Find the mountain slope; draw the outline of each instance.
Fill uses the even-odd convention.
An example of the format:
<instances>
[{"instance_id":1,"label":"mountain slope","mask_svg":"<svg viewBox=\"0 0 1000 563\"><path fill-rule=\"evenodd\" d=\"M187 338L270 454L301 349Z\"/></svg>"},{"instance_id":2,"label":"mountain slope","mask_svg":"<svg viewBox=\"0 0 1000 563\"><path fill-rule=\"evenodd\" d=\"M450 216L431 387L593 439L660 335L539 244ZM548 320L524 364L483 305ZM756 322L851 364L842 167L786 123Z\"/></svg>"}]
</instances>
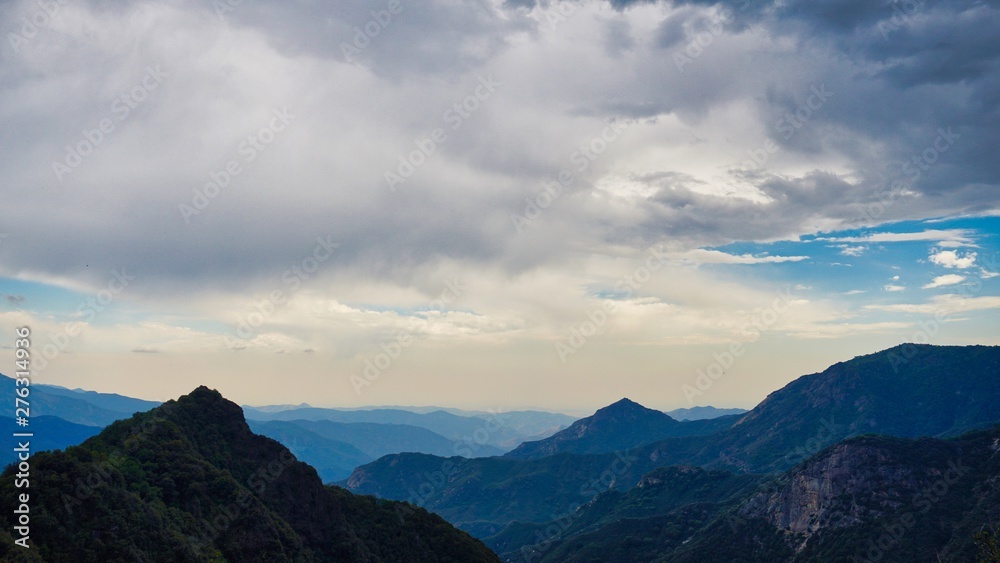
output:
<instances>
[{"instance_id":1,"label":"mountain slope","mask_svg":"<svg viewBox=\"0 0 1000 563\"><path fill-rule=\"evenodd\" d=\"M637 456L658 460L661 465L690 464L754 472L780 471L790 467L822 448L845 438L866 433L915 438L922 436L948 437L1000 423L1000 346L951 347L909 344L836 364L821 373L800 377L769 396L730 428L714 435L703 443L673 439L639 450Z\"/></svg>"},{"instance_id":2,"label":"mountain slope","mask_svg":"<svg viewBox=\"0 0 1000 563\"><path fill-rule=\"evenodd\" d=\"M271 439L251 433L239 407L202 386L190 394L124 421L116 422L88 441L60 453L41 453L31 457L31 552L12 546L13 516L9 510L0 515L0 559L13 562L32 555L48 562L134 560L161 561L496 561L496 557L482 544L430 514L407 505L358 497L336 488L325 488L312 468L296 460L288 450ZM16 494L26 492L15 487L13 466L0 475L0 502L15 507Z\"/></svg>"},{"instance_id":3,"label":"mountain slope","mask_svg":"<svg viewBox=\"0 0 1000 563\"><path fill-rule=\"evenodd\" d=\"M925 438L915 440L876 436L856 437L831 447L775 480L695 535L687 545L664 557L664 561L692 561L738 559L749 562L871 560L890 562L931 561L974 561L978 550L973 537L984 526L999 521L1000 510L1000 427L947 440Z\"/></svg>"},{"instance_id":4,"label":"mountain slope","mask_svg":"<svg viewBox=\"0 0 1000 563\"><path fill-rule=\"evenodd\" d=\"M626 450L670 437L699 435L716 431L732 424L739 417L730 417L722 421L679 422L661 411L649 409L624 397L619 401L596 411L594 415L576 421L570 427L542 440L524 443L504 456L513 459L536 459L561 452L579 454L604 453Z\"/></svg>"},{"instance_id":5,"label":"mountain slope","mask_svg":"<svg viewBox=\"0 0 1000 563\"><path fill-rule=\"evenodd\" d=\"M661 525L664 517L674 522L668 526L688 535L671 533L678 544L701 526L689 529L695 523L720 512L728 502L745 499L766 477L690 467L668 467L657 469L644 476L637 486L625 492L612 490L602 493L588 503L575 510L567 510L551 522L536 524L514 522L497 535L484 539L485 543L506 560L534 560L545 554L558 560L578 551L587 551L578 544L607 543L594 540L604 535L618 535L608 529L623 525L628 528L641 520Z\"/></svg>"},{"instance_id":6,"label":"mountain slope","mask_svg":"<svg viewBox=\"0 0 1000 563\"><path fill-rule=\"evenodd\" d=\"M510 560L521 558L545 562L628 561L734 561L757 562L866 561L975 561L974 534L1000 516L1000 426L947 440L862 436L840 442L757 488L761 476L737 475L723 471L673 467L655 470L630 491L604 493L575 513L544 524L509 526L504 532L485 541Z\"/></svg>"}]
</instances>

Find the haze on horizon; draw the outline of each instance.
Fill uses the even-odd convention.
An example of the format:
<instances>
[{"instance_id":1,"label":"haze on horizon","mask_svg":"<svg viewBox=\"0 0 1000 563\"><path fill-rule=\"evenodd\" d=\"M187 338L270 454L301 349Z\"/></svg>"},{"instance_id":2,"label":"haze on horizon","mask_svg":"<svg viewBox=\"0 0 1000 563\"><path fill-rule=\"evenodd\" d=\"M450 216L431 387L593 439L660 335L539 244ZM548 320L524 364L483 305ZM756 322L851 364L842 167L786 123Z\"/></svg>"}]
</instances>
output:
<instances>
[{"instance_id":1,"label":"haze on horizon","mask_svg":"<svg viewBox=\"0 0 1000 563\"><path fill-rule=\"evenodd\" d=\"M416 405L509 410L528 407L586 413L624 397L661 410L698 405L750 408L791 379L905 342L1000 345L1000 158L999 8L968 0L905 8L891 2L856 2L831 14L824 2L749 3L596 1L318 2L73 1L46 15L34 1L18 0L0 5L4 41L0 49L0 297L0 349L12 351L16 326L33 328L37 381L165 401L207 384L240 404ZM701 372L717 377L698 387Z\"/></svg>"}]
</instances>

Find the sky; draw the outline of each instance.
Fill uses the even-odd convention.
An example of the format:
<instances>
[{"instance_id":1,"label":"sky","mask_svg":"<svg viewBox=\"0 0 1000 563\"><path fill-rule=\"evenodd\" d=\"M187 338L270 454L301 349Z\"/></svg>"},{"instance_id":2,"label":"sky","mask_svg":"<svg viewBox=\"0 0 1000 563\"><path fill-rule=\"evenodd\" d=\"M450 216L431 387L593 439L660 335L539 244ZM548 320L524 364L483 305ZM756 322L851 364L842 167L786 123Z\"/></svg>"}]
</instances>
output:
<instances>
[{"instance_id":1,"label":"sky","mask_svg":"<svg viewBox=\"0 0 1000 563\"><path fill-rule=\"evenodd\" d=\"M316 406L429 405L484 409L535 408L583 413L626 397L661 410L700 405L749 408L789 381L841 361L906 342L998 345L1000 297L1000 3L994 1L750 0L711 2L428 0L347 1L17 0L0 4L0 351L13 372L15 329L31 327L34 381L166 401L204 383L241 404L309 403Z\"/></svg>"}]
</instances>

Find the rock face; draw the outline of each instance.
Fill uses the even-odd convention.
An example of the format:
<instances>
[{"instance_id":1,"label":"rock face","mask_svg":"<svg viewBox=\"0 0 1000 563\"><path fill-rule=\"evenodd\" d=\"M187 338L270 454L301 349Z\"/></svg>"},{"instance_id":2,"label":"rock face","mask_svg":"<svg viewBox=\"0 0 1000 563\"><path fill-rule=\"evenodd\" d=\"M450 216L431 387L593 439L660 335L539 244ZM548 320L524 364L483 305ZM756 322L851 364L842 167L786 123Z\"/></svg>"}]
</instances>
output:
<instances>
[{"instance_id":1,"label":"rock face","mask_svg":"<svg viewBox=\"0 0 1000 563\"><path fill-rule=\"evenodd\" d=\"M1000 435L1000 426L947 440L925 438L915 440L877 436L861 436L841 442L768 483L727 514L694 535L691 542L671 554L668 561L704 561L741 557L746 561L973 561L978 550L974 534L1000 519L1000 457L996 449Z\"/></svg>"},{"instance_id":2,"label":"rock face","mask_svg":"<svg viewBox=\"0 0 1000 563\"><path fill-rule=\"evenodd\" d=\"M35 555L48 562L141 560L148 561L498 561L495 555L479 542L434 515L409 505L356 496L340 488L323 486L315 470L302 463L277 441L251 433L240 407L209 388L199 387L193 393L111 425L98 435L64 452L42 453L32 457L31 550L11 547L12 514L0 514L0 561L19 561ZM19 490L15 488L13 466L0 475L0 501L12 507Z\"/></svg>"},{"instance_id":3,"label":"rock face","mask_svg":"<svg viewBox=\"0 0 1000 563\"><path fill-rule=\"evenodd\" d=\"M885 438L854 440L836 445L823 455L813 459L772 486L778 488L757 493L741 509L740 514L745 517L758 517L766 520L778 529L800 535L804 542L814 533L828 527L845 527L878 517L906 505L923 489L930 486L944 474L937 463L925 465L890 448ZM954 450L947 443L927 440L922 447L932 448L941 459L946 459Z\"/></svg>"}]
</instances>

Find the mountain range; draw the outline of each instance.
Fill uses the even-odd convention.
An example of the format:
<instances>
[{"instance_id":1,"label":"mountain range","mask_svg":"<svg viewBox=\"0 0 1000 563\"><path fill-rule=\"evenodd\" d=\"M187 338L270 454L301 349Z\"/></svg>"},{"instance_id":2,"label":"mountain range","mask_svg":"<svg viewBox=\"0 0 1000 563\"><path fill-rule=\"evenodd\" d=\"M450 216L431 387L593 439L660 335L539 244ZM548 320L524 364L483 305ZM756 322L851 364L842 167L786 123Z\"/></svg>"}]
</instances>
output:
<instances>
[{"instance_id":1,"label":"mountain range","mask_svg":"<svg viewBox=\"0 0 1000 563\"><path fill-rule=\"evenodd\" d=\"M493 414L489 416L462 416L441 410L419 413L406 410L381 408L358 410L348 410L308 407L270 412L244 407L248 419L265 421L320 420L347 423L368 423L391 424L422 427L455 442L460 442L477 446L491 446L489 455L509 450L528 439L545 437L561 429L576 419L559 413L540 413L528 411L520 411ZM535 434L523 434L518 428L537 430ZM531 423L524 423L527 418Z\"/></svg>"},{"instance_id":2,"label":"mountain range","mask_svg":"<svg viewBox=\"0 0 1000 563\"><path fill-rule=\"evenodd\" d=\"M548 436L576 420L566 414L537 411L516 411L501 413L453 410L464 414L455 414L432 408L409 407L394 409L369 408L348 410L315 408L303 403L299 405L280 405L256 407L242 407L255 432L277 439L303 460L316 468L325 483L345 479L353 469L389 453L412 452L475 457L500 455L527 438ZM31 391L32 426L36 436L35 451L63 449L79 443L113 422L156 407L161 403L110 393L103 393L44 384L34 384ZM11 430L4 438L0 464L16 461L13 419L8 419L7 427ZM13 397L15 386L13 378L0 375L0 390Z\"/></svg>"},{"instance_id":3,"label":"mountain range","mask_svg":"<svg viewBox=\"0 0 1000 563\"><path fill-rule=\"evenodd\" d=\"M67 406L70 418L35 416L32 429L83 444L31 457L41 499L31 516L48 530L34 537L44 561L103 560L116 553L137 560L223 560L494 561L592 562L597 561L973 561L1000 561L996 532L1000 512L1000 346L945 347L908 344L832 365L824 371L795 379L749 411L730 413L709 407L677 412L685 421L624 398L566 426L561 414L529 412L503 420L504 414L395 409L337 410L307 406L239 407L206 388L105 427L78 423L143 405L123 396L95 397L79 390L40 391L45 407ZM14 503L11 466L0 479L0 497ZM32 560L20 552L0 552L1 560ZM549 429L533 439L520 431ZM210 527L220 513L226 526ZM500 447L521 435L519 446ZM273 435L281 444L253 433Z\"/></svg>"},{"instance_id":4,"label":"mountain range","mask_svg":"<svg viewBox=\"0 0 1000 563\"><path fill-rule=\"evenodd\" d=\"M539 524L514 524L486 542L506 559L548 562L629 561L696 562L710 561L791 562L828 561L976 561L980 549L975 536L989 523L995 523L1000 515L1000 426L947 440L898 438L870 435L847 439L779 476L744 474L689 467L671 467L654 470L627 492L607 491L561 521Z\"/></svg>"},{"instance_id":5,"label":"mountain range","mask_svg":"<svg viewBox=\"0 0 1000 563\"><path fill-rule=\"evenodd\" d=\"M621 401L545 440L547 456L529 459L501 458L464 459L405 454L389 455L358 469L343 483L349 490L397 500L408 500L437 513L501 551L510 552L522 548L500 535L511 526L541 524L558 529L559 514L576 514L577 510L607 491L626 492L640 485L650 472L665 466L689 466L755 475L779 475L846 439L869 433L903 438L950 437L1000 424L1000 347L944 347L907 345L836 364L820 373L800 377L769 396L753 410L728 422L729 426L708 435L663 438L622 451L606 451L620 444L606 442L607 427L659 428L663 417L649 409L639 409L630 401ZM445 473L446 478L435 480L428 476ZM495 545L493 537L506 539Z\"/></svg>"}]
</instances>

